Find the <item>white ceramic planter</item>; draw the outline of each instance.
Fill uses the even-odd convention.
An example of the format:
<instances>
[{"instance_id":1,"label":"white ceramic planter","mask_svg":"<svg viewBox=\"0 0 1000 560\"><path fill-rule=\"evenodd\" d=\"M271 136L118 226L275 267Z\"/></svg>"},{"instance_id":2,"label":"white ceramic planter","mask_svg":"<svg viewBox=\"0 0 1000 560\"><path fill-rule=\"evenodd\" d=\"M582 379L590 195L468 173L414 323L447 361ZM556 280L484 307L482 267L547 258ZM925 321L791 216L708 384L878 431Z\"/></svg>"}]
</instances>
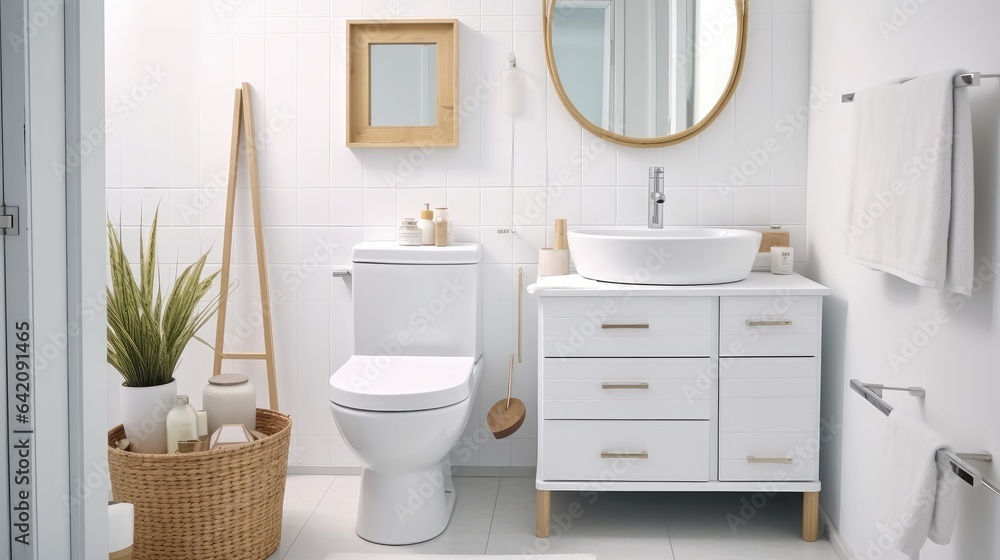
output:
<instances>
[{"instance_id":1,"label":"white ceramic planter","mask_svg":"<svg viewBox=\"0 0 1000 560\"><path fill-rule=\"evenodd\" d=\"M130 451L142 453L167 453L167 443L166 415L175 404L177 393L177 382L174 380L167 384L151 387L128 387L123 384L121 388L120 397L124 429L131 446Z\"/></svg>"}]
</instances>

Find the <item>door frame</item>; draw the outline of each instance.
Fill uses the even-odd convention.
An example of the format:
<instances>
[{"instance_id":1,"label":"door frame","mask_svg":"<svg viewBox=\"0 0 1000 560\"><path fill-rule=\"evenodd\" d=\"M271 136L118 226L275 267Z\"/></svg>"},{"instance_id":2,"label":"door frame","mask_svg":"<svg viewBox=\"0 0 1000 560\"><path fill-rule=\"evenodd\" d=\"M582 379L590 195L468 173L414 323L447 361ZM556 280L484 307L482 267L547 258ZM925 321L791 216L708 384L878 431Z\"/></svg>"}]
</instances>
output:
<instances>
[{"instance_id":1,"label":"door frame","mask_svg":"<svg viewBox=\"0 0 1000 560\"><path fill-rule=\"evenodd\" d=\"M65 130L67 162L77 158L79 164L66 166L67 315L71 334L67 348L69 391L69 467L71 490L77 499L70 501L70 543L72 560L106 558L108 553L108 498L109 494L107 441L106 276L106 163L104 142L107 126L105 115L105 59L104 0L66 0L64 27ZM77 326L77 336L72 336L73 325Z\"/></svg>"}]
</instances>

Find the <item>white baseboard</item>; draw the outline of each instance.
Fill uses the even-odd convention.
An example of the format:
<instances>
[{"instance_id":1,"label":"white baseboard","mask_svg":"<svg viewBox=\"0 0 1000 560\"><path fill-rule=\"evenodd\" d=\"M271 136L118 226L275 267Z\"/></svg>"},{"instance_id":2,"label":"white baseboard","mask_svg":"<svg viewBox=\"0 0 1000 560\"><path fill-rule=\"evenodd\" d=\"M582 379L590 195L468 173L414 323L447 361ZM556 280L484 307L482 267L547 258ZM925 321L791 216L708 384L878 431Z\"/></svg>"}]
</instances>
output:
<instances>
[{"instance_id":1,"label":"white baseboard","mask_svg":"<svg viewBox=\"0 0 1000 560\"><path fill-rule=\"evenodd\" d=\"M496 467L474 466L457 466L453 472L454 476L467 477L494 477L517 478L535 478L536 467ZM361 467L314 466L306 465L288 465L287 470L288 475L319 475L352 476L360 475L362 471Z\"/></svg>"},{"instance_id":2,"label":"white baseboard","mask_svg":"<svg viewBox=\"0 0 1000 560\"><path fill-rule=\"evenodd\" d=\"M347 467L325 466L295 465L288 465L287 470L287 475L335 475L339 476L354 475L360 475L362 471L361 467Z\"/></svg>"},{"instance_id":3,"label":"white baseboard","mask_svg":"<svg viewBox=\"0 0 1000 560\"><path fill-rule=\"evenodd\" d=\"M493 477L516 478L535 478L536 471L536 467L495 467L473 466L456 466L453 471L453 476L470 477Z\"/></svg>"},{"instance_id":4,"label":"white baseboard","mask_svg":"<svg viewBox=\"0 0 1000 560\"><path fill-rule=\"evenodd\" d=\"M819 513L821 528L837 554L841 560L857 560L857 558L846 541L823 508L820 506Z\"/></svg>"}]
</instances>

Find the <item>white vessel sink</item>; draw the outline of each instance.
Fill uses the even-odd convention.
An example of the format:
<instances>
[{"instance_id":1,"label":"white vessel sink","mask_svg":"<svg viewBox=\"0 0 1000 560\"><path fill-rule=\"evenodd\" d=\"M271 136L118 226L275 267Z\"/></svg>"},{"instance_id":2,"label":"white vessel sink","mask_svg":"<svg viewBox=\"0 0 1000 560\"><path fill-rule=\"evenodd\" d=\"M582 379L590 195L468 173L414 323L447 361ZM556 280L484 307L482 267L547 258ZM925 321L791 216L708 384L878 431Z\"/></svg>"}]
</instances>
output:
<instances>
[{"instance_id":1,"label":"white vessel sink","mask_svg":"<svg viewBox=\"0 0 1000 560\"><path fill-rule=\"evenodd\" d=\"M571 255L579 275L594 280L626 284L685 285L716 284L734 282L745 279L751 271L761 240L761 233L747 230L712 228L666 228L662 229L628 228L585 228L569 231L568 238Z\"/></svg>"}]
</instances>

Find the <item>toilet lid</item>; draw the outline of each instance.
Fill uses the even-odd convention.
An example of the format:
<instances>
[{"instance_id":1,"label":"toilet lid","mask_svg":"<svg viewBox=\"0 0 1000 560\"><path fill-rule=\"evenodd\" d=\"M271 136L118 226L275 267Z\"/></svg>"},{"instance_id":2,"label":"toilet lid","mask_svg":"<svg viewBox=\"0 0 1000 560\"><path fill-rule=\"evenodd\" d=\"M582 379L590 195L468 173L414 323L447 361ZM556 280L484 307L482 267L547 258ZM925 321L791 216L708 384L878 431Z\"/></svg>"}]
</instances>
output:
<instances>
[{"instance_id":1,"label":"toilet lid","mask_svg":"<svg viewBox=\"0 0 1000 560\"><path fill-rule=\"evenodd\" d=\"M330 398L333 403L350 408L375 411L409 411L424 410L449 406L467 399L471 394L473 358L469 357L397 356L376 356L354 355L330 377Z\"/></svg>"}]
</instances>

